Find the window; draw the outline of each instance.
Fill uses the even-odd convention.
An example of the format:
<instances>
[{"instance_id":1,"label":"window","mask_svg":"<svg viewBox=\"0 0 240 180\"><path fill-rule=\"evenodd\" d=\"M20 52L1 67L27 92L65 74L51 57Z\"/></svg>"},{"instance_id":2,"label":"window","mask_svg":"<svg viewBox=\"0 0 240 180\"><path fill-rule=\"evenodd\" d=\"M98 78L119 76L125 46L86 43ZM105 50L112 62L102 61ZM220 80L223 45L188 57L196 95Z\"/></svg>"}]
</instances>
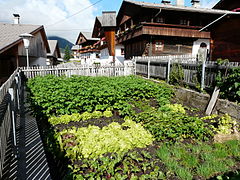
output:
<instances>
[{"instance_id":1,"label":"window","mask_svg":"<svg viewBox=\"0 0 240 180\"><path fill-rule=\"evenodd\" d=\"M189 27L190 23L190 20L186 19L181 19L180 22L181 25L188 25Z\"/></svg>"},{"instance_id":2,"label":"window","mask_svg":"<svg viewBox=\"0 0 240 180\"><path fill-rule=\"evenodd\" d=\"M121 48L121 55L124 55L124 48Z\"/></svg>"},{"instance_id":3,"label":"window","mask_svg":"<svg viewBox=\"0 0 240 180\"><path fill-rule=\"evenodd\" d=\"M165 23L165 19L162 17L157 17L156 20L157 23Z\"/></svg>"},{"instance_id":4,"label":"window","mask_svg":"<svg viewBox=\"0 0 240 180\"><path fill-rule=\"evenodd\" d=\"M155 44L155 51L159 51L157 52L162 51L163 51L164 46L164 42L162 41L156 41Z\"/></svg>"}]
</instances>

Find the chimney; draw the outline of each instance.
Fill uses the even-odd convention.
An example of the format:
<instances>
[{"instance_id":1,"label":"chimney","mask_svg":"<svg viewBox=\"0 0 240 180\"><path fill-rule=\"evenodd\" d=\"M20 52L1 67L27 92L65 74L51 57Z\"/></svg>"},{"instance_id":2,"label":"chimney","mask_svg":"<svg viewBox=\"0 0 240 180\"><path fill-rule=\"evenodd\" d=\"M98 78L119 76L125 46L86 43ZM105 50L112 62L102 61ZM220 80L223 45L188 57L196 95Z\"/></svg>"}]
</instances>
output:
<instances>
[{"instance_id":1,"label":"chimney","mask_svg":"<svg viewBox=\"0 0 240 180\"><path fill-rule=\"evenodd\" d=\"M14 24L20 24L20 15L18 14L13 14L14 18L13 21L14 19Z\"/></svg>"},{"instance_id":2,"label":"chimney","mask_svg":"<svg viewBox=\"0 0 240 180\"><path fill-rule=\"evenodd\" d=\"M161 4L162 3L165 5L170 4L172 2L169 0L162 0Z\"/></svg>"},{"instance_id":3,"label":"chimney","mask_svg":"<svg viewBox=\"0 0 240 180\"><path fill-rule=\"evenodd\" d=\"M176 5L179 6L184 6L184 0L176 0Z\"/></svg>"},{"instance_id":4,"label":"chimney","mask_svg":"<svg viewBox=\"0 0 240 180\"><path fill-rule=\"evenodd\" d=\"M200 6L200 0L192 0L191 3L192 3L192 7L199 8Z\"/></svg>"}]
</instances>

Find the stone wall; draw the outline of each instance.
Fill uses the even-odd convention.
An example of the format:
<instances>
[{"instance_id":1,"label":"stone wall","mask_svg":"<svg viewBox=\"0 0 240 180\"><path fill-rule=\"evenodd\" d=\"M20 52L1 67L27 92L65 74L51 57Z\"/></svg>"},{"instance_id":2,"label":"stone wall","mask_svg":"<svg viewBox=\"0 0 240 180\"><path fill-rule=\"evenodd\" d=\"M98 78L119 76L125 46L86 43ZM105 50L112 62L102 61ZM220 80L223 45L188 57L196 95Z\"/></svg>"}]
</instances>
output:
<instances>
[{"instance_id":1,"label":"stone wall","mask_svg":"<svg viewBox=\"0 0 240 180\"><path fill-rule=\"evenodd\" d=\"M235 119L240 120L240 105L236 105L238 104L225 100L221 99L218 99L217 103L213 111L213 113L219 114L221 114L219 115L228 113L231 117Z\"/></svg>"},{"instance_id":2,"label":"stone wall","mask_svg":"<svg viewBox=\"0 0 240 180\"><path fill-rule=\"evenodd\" d=\"M210 96L208 94L204 94L191 90L183 88L176 88L175 91L175 96L179 103L190 106L191 107L196 108L202 111L205 111L207 107L210 100ZM213 110L213 113L221 115L224 114L228 113L231 117L235 119L240 120L240 106L235 103L226 100L220 99L218 99L216 105Z\"/></svg>"}]
</instances>

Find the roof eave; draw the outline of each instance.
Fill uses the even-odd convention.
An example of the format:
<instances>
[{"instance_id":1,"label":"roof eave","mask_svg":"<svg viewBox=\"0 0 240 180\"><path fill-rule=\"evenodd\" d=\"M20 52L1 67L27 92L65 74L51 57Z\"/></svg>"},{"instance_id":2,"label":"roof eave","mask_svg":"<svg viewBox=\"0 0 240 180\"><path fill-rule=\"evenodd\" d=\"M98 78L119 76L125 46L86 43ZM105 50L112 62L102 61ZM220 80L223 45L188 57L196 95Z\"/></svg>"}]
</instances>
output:
<instances>
[{"instance_id":1,"label":"roof eave","mask_svg":"<svg viewBox=\"0 0 240 180\"><path fill-rule=\"evenodd\" d=\"M46 34L44 30L44 28L45 27L41 26L40 27L29 33L33 35L40 31L42 32L40 33L44 33L42 35L44 43L46 47L47 53L50 53L50 49L47 41ZM1 49L0 50L0 54L1 54L14 46L22 42L23 41L19 36L19 39L18 39L12 43L8 45Z\"/></svg>"}]
</instances>

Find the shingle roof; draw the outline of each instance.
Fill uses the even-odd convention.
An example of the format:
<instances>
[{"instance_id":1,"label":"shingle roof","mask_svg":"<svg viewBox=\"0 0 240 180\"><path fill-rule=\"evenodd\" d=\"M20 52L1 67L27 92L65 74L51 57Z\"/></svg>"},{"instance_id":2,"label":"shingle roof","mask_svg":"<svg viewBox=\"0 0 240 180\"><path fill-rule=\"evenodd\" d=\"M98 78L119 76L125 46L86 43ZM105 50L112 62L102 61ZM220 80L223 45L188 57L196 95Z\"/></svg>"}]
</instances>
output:
<instances>
[{"instance_id":1,"label":"shingle roof","mask_svg":"<svg viewBox=\"0 0 240 180\"><path fill-rule=\"evenodd\" d=\"M56 40L48 40L48 42L50 49L50 53L47 53L47 56L53 56L55 51L56 50L58 41Z\"/></svg>"},{"instance_id":2,"label":"shingle roof","mask_svg":"<svg viewBox=\"0 0 240 180\"><path fill-rule=\"evenodd\" d=\"M159 4L153 3L143 2L128 0L124 0L124 2L126 2L137 5L142 7L149 8L159 8L169 10L183 11L190 12L208 13L209 14L227 14L225 13L232 14L238 14L240 13L224 10L212 9L204 8L186 7L172 5L170 4Z\"/></svg>"},{"instance_id":3,"label":"shingle roof","mask_svg":"<svg viewBox=\"0 0 240 180\"><path fill-rule=\"evenodd\" d=\"M19 35L25 33L29 33L31 34L43 28L43 26L36 25L32 25L14 24L8 24L0 23L0 53L1 53L6 50L10 48L16 44L22 41Z\"/></svg>"},{"instance_id":4,"label":"shingle roof","mask_svg":"<svg viewBox=\"0 0 240 180\"><path fill-rule=\"evenodd\" d=\"M98 16L96 17L101 24L102 24L102 16Z\"/></svg>"},{"instance_id":5,"label":"shingle roof","mask_svg":"<svg viewBox=\"0 0 240 180\"><path fill-rule=\"evenodd\" d=\"M92 32L81 32L87 40L99 40L99 38L92 38Z\"/></svg>"}]
</instances>

